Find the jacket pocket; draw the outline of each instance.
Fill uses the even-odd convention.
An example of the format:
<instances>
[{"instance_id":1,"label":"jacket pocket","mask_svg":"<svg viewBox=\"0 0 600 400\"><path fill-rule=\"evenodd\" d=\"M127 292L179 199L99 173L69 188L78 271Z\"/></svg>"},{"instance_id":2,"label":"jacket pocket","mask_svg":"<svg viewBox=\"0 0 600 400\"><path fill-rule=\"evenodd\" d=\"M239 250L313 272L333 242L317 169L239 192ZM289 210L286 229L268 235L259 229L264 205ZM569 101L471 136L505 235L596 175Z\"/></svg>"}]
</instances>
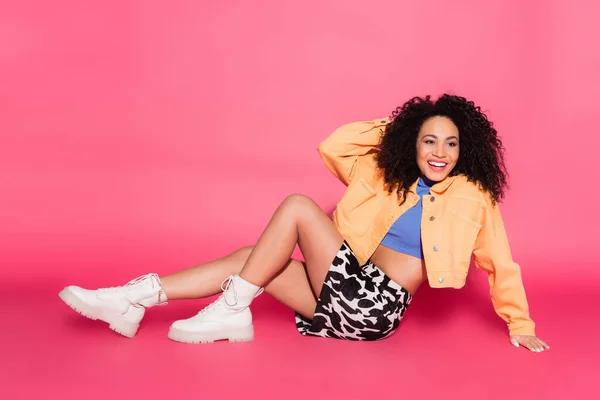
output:
<instances>
[{"instance_id":1,"label":"jacket pocket","mask_svg":"<svg viewBox=\"0 0 600 400\"><path fill-rule=\"evenodd\" d=\"M451 236L452 246L451 245L454 261L461 263L467 263L470 261L471 257L477 237L482 227L481 224L459 213L455 209L450 209L452 216Z\"/></svg>"},{"instance_id":2,"label":"jacket pocket","mask_svg":"<svg viewBox=\"0 0 600 400\"><path fill-rule=\"evenodd\" d=\"M353 231L357 233L365 233L369 227L373 225L374 220L380 211L383 204L383 198L364 178L360 178L349 186L346 192L338 204L338 211L344 216L345 224Z\"/></svg>"},{"instance_id":3,"label":"jacket pocket","mask_svg":"<svg viewBox=\"0 0 600 400\"><path fill-rule=\"evenodd\" d=\"M461 221L473 226L474 227L478 230L482 228L482 226L479 222L474 221L467 217L458 213L458 212L453 209L450 210L452 214L453 215Z\"/></svg>"}]
</instances>

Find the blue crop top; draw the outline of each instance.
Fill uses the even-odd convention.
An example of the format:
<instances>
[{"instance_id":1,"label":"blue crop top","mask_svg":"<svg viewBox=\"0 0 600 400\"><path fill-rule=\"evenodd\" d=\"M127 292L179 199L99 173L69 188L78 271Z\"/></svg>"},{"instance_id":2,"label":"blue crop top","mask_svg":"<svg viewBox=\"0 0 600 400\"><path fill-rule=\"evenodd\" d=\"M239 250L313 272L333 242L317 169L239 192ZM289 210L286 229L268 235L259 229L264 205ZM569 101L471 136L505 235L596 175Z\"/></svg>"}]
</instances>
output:
<instances>
[{"instance_id":1,"label":"blue crop top","mask_svg":"<svg viewBox=\"0 0 600 400\"><path fill-rule=\"evenodd\" d=\"M419 199L416 205L406 211L401 217L397 219L381 242L382 245L402 253L423 259L421 238L422 196L430 193L430 188L435 182L430 181L426 178L421 177L418 182L416 190Z\"/></svg>"}]
</instances>

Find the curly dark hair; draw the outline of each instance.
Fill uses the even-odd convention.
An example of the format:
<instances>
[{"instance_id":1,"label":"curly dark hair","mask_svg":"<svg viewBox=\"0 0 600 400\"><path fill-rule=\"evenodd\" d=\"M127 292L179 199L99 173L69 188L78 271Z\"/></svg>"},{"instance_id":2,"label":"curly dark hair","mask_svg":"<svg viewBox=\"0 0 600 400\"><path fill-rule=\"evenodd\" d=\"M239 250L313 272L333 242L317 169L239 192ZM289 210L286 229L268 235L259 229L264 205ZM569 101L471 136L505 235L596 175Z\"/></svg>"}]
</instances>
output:
<instances>
[{"instance_id":1,"label":"curly dark hair","mask_svg":"<svg viewBox=\"0 0 600 400\"><path fill-rule=\"evenodd\" d=\"M464 174L469 181L475 183L490 195L494 204L503 199L507 183L507 174L503 158L504 148L493 125L479 107L462 97L444 94L434 102L430 96L412 98L394 111L379 144L380 151L374 156L378 166L383 171L386 184L390 193L396 190L399 198L403 203L406 198L405 193L421 174L416 161L416 145L418 134L424 122L433 116L446 116L458 127L460 151L458 161L450 175Z\"/></svg>"}]
</instances>

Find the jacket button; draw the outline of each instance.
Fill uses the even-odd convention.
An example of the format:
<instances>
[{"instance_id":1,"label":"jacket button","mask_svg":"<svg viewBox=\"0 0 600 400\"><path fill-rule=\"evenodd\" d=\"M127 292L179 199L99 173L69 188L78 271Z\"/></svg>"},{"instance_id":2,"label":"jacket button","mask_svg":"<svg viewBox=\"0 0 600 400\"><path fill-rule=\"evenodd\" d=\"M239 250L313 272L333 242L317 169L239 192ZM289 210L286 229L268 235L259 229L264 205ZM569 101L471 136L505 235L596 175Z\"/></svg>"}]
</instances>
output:
<instances>
[{"instance_id":1,"label":"jacket button","mask_svg":"<svg viewBox=\"0 0 600 400\"><path fill-rule=\"evenodd\" d=\"M437 252L439 249L439 247L438 246L434 246L433 249L433 250Z\"/></svg>"},{"instance_id":2,"label":"jacket button","mask_svg":"<svg viewBox=\"0 0 600 400\"><path fill-rule=\"evenodd\" d=\"M439 277L438 281L441 283L445 282L444 281L444 277Z\"/></svg>"},{"instance_id":3,"label":"jacket button","mask_svg":"<svg viewBox=\"0 0 600 400\"><path fill-rule=\"evenodd\" d=\"M429 219L431 220L429 221L434 221L435 219L434 215L433 217L432 215Z\"/></svg>"},{"instance_id":4,"label":"jacket button","mask_svg":"<svg viewBox=\"0 0 600 400\"><path fill-rule=\"evenodd\" d=\"M432 196L430 199L431 202L434 202L435 201L435 197Z\"/></svg>"}]
</instances>

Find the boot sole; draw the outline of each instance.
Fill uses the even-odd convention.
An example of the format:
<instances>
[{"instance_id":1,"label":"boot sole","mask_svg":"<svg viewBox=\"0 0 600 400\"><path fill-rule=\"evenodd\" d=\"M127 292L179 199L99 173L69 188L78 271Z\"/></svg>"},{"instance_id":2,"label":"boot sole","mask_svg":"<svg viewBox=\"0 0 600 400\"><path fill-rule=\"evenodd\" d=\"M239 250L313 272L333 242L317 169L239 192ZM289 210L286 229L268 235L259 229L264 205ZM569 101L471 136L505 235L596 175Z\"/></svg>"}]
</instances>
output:
<instances>
[{"instance_id":1,"label":"boot sole","mask_svg":"<svg viewBox=\"0 0 600 400\"><path fill-rule=\"evenodd\" d=\"M67 288L64 288L59 294L59 297L72 309L83 316L93 320L100 320L108 324L110 329L128 338L133 338L136 334L139 327L139 322L138 324L125 320L122 315L115 312L109 312L91 306L74 294Z\"/></svg>"},{"instance_id":2,"label":"boot sole","mask_svg":"<svg viewBox=\"0 0 600 400\"><path fill-rule=\"evenodd\" d=\"M192 344L204 344L211 343L222 340L227 340L230 342L249 342L254 340L254 328L252 324L251 326L234 329L224 329L220 331L212 332L203 332L201 333L184 331L171 327L168 333L168 338L178 342Z\"/></svg>"}]
</instances>

